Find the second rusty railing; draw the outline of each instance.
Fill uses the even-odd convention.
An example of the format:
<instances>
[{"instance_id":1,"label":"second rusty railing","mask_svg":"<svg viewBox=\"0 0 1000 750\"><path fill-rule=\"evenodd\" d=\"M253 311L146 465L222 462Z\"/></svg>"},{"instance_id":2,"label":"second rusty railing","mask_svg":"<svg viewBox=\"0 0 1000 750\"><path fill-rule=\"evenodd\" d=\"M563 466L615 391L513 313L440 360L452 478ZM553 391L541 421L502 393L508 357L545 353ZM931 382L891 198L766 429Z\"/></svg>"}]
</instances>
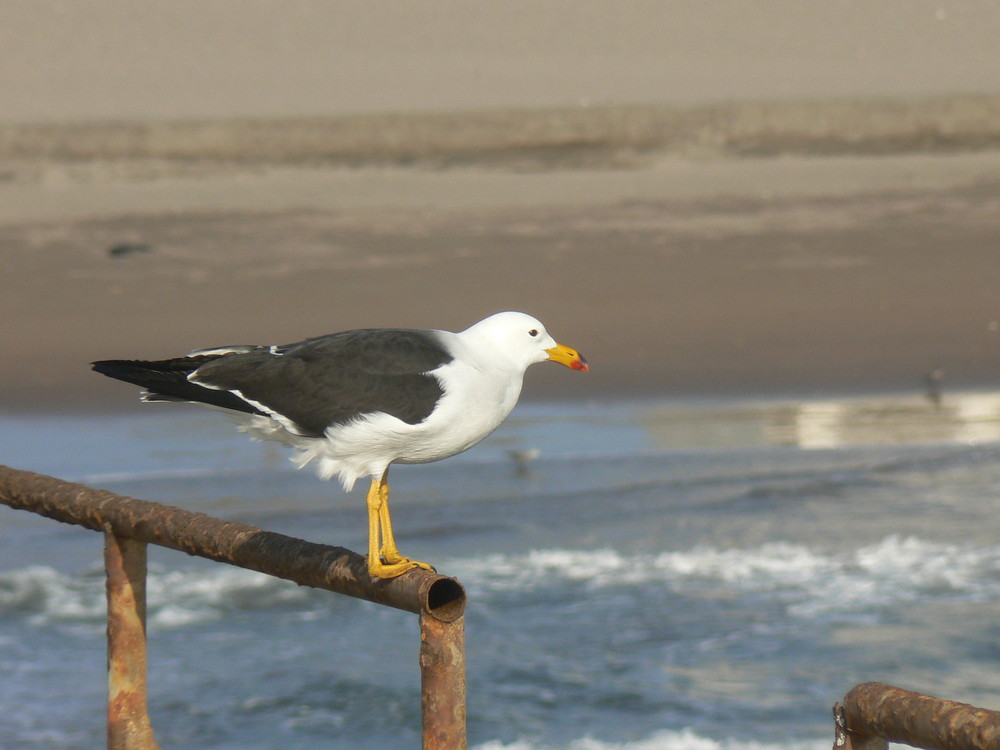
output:
<instances>
[{"instance_id":1,"label":"second rusty railing","mask_svg":"<svg viewBox=\"0 0 1000 750\"><path fill-rule=\"evenodd\" d=\"M417 569L393 579L374 579L368 574L366 558L347 549L318 544L162 504L129 498L43 475L0 466L0 503L105 534L108 608L108 747L112 750L157 750L146 706L146 644L145 619L146 545L154 544L278 577L419 614L421 635L420 659L424 750L462 750L466 747L464 629L465 591L456 579Z\"/></svg>"},{"instance_id":2,"label":"second rusty railing","mask_svg":"<svg viewBox=\"0 0 1000 750\"><path fill-rule=\"evenodd\" d=\"M870 682L857 685L845 695L844 700L833 708L836 726L834 750L886 750L889 741L903 743L927 750L1000 750L1000 712L993 711L917 693L882 683Z\"/></svg>"}]
</instances>

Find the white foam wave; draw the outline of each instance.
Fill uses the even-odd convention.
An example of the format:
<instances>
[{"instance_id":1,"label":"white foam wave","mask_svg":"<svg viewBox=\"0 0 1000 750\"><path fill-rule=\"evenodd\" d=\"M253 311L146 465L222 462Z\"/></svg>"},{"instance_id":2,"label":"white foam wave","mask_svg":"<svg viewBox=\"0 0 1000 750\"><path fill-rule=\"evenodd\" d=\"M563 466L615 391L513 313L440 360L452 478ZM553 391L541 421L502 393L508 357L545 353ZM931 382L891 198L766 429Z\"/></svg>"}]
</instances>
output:
<instances>
[{"instance_id":1,"label":"white foam wave","mask_svg":"<svg viewBox=\"0 0 1000 750\"><path fill-rule=\"evenodd\" d=\"M0 614L17 612L30 614L34 620L64 620L71 621L88 620L104 616L106 609L104 594L104 578L91 576L67 576L50 567L40 566L32 566L12 571L0 575Z\"/></svg>"},{"instance_id":2,"label":"white foam wave","mask_svg":"<svg viewBox=\"0 0 1000 750\"><path fill-rule=\"evenodd\" d=\"M248 570L219 565L210 570L152 571L147 575L147 622L150 627L177 627L214 619L235 610L276 608L301 605L308 596L308 591L291 583ZM102 622L106 616L105 579L101 571L78 575L64 574L50 567L32 566L0 574L0 614L24 613L36 624L60 622Z\"/></svg>"},{"instance_id":3,"label":"white foam wave","mask_svg":"<svg viewBox=\"0 0 1000 750\"><path fill-rule=\"evenodd\" d=\"M576 585L595 590L633 586L662 586L683 595L696 596L705 591L770 597L780 602L792 617L814 618L841 613L866 613L905 602L955 598L980 600L1000 598L1000 547L968 547L932 542L912 537L889 536L876 544L840 553L822 553L798 544L771 543L751 548L723 549L701 546L682 551L629 555L613 550L539 550L520 555L491 555L442 562L441 569L459 578L475 597L486 598L509 590L526 591L558 585ZM253 609L301 608L308 605L309 589L258 573L228 566L213 566L209 569L151 570L147 579L148 622L151 627L178 627L221 617L230 612ZM26 613L35 622L100 622L105 616L104 575L99 569L83 574L64 574L50 567L33 566L0 574L0 614Z\"/></svg>"},{"instance_id":4,"label":"white foam wave","mask_svg":"<svg viewBox=\"0 0 1000 750\"><path fill-rule=\"evenodd\" d=\"M556 746L539 744L526 740L520 740L507 744L496 741L492 741L476 746L475 750L821 750L828 750L832 740L823 739L768 743L738 740L715 740L701 736L688 729L680 731L661 731L641 740L623 743L602 741L590 738L576 739L565 745Z\"/></svg>"},{"instance_id":5,"label":"white foam wave","mask_svg":"<svg viewBox=\"0 0 1000 750\"><path fill-rule=\"evenodd\" d=\"M278 608L299 605L307 599L308 591L292 583L259 573L239 568L221 566L210 571L172 571L149 576L147 583L147 602L151 605L149 609L149 624L154 627L175 627L217 618L227 611L238 610Z\"/></svg>"},{"instance_id":6,"label":"white foam wave","mask_svg":"<svg viewBox=\"0 0 1000 750\"><path fill-rule=\"evenodd\" d=\"M869 607L936 597L1000 598L1000 547L964 547L893 535L869 546L840 553L821 553L804 546L786 543L769 543L753 548L720 549L702 545L685 551L625 555L614 550L543 550L515 556L495 555L458 560L441 566L474 591L522 590L551 585L553 581L576 582L594 588L635 585L666 585L683 592L701 588L723 588L737 592L779 595L788 605L790 614L811 617L830 612L863 610Z\"/></svg>"}]
</instances>

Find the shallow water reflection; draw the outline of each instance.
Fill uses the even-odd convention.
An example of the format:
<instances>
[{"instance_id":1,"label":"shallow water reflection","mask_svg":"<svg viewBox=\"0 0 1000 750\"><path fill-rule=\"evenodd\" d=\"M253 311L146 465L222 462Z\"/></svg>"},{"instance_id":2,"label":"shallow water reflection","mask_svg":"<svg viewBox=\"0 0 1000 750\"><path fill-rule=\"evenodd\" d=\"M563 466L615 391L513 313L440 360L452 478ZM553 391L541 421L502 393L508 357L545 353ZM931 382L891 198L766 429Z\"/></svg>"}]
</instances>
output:
<instances>
[{"instance_id":1,"label":"shallow water reflection","mask_svg":"<svg viewBox=\"0 0 1000 750\"><path fill-rule=\"evenodd\" d=\"M970 392L952 394L936 404L924 396L872 396L826 400L745 402L720 406L661 404L647 411L640 419L659 447L666 449L711 447L741 447L757 445L789 445L807 449L824 449L855 445L914 443L946 443L975 444L1000 440L1000 392Z\"/></svg>"}]
</instances>

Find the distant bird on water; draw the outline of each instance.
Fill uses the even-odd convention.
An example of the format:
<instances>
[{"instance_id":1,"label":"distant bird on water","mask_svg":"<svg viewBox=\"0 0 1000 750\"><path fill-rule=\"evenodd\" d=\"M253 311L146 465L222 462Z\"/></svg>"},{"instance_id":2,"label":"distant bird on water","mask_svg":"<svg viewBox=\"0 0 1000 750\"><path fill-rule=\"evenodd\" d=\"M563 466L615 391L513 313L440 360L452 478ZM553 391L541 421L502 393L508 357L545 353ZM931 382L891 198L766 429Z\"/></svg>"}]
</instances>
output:
<instances>
[{"instance_id":1,"label":"distant bird on water","mask_svg":"<svg viewBox=\"0 0 1000 750\"><path fill-rule=\"evenodd\" d=\"M143 387L142 400L191 402L223 410L237 417L242 430L257 438L277 441L298 449L293 461L301 467L312 462L321 479L338 478L348 492L363 475L372 478L367 500L369 526L368 567L372 576L391 579L415 567L432 569L429 565L402 556L397 549L389 514L387 473L391 463L428 463L453 456L479 443L503 422L517 402L528 365L548 360L587 372L589 365L577 351L556 343L538 320L521 312L503 312L490 316L459 333L438 330L381 328L346 331L279 346L231 346L198 350L182 357L158 361L112 360L93 362L94 371Z\"/></svg>"}]
</instances>

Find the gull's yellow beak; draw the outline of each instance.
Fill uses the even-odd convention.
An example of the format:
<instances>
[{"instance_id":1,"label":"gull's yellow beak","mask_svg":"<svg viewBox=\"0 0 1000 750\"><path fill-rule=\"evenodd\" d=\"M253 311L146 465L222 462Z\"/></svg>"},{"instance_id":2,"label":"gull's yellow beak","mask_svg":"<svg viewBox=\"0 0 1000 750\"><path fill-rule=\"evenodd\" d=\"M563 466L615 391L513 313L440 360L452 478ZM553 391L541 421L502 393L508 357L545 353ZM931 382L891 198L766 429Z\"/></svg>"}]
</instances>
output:
<instances>
[{"instance_id":1,"label":"gull's yellow beak","mask_svg":"<svg viewBox=\"0 0 1000 750\"><path fill-rule=\"evenodd\" d=\"M555 347L545 350L548 355L549 360L562 364L572 369L589 372L589 364L577 351L557 343Z\"/></svg>"}]
</instances>

